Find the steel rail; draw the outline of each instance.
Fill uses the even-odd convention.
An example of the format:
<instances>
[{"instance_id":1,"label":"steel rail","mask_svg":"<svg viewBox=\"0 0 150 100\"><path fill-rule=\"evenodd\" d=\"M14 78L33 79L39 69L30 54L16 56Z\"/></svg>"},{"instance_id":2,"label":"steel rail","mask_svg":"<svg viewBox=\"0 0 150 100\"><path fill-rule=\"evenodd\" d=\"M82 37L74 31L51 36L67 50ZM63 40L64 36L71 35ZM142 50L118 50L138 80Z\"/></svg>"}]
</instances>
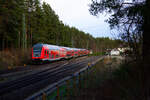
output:
<instances>
[{"instance_id":1,"label":"steel rail","mask_svg":"<svg viewBox=\"0 0 150 100\"><path fill-rule=\"evenodd\" d=\"M70 63L59 66L60 67L56 66L52 71L52 69L48 69L32 75L27 76L23 78L22 79L7 83L8 84L2 85L0 83L0 96L4 94L9 94L10 92L10 95L12 91L18 91L19 93L19 89L25 90L29 90L25 87L29 87L31 88L36 87L40 87L40 85L43 86L41 85L45 83L49 82L47 83L52 83L71 74L71 73L76 71L84 67L84 65L86 65L89 61L97 59L98 58L89 58L83 61L84 60L82 60L75 62L70 62ZM34 83L34 87L33 85Z\"/></svg>"}]
</instances>

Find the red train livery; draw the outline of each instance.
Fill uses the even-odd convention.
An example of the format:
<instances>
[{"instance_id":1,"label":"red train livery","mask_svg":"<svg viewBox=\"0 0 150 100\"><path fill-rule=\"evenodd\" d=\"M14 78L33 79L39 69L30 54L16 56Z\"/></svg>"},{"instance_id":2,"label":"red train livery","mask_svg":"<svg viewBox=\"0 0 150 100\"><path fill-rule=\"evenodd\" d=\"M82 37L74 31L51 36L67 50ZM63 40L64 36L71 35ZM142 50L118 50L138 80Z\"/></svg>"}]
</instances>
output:
<instances>
[{"instance_id":1,"label":"red train livery","mask_svg":"<svg viewBox=\"0 0 150 100\"><path fill-rule=\"evenodd\" d=\"M32 59L33 61L37 60L46 61L53 61L63 59L67 59L69 58L82 56L87 55L90 53L89 50L85 49L73 48L60 46L54 45L44 44L38 43L40 44L35 44L32 49Z\"/></svg>"}]
</instances>

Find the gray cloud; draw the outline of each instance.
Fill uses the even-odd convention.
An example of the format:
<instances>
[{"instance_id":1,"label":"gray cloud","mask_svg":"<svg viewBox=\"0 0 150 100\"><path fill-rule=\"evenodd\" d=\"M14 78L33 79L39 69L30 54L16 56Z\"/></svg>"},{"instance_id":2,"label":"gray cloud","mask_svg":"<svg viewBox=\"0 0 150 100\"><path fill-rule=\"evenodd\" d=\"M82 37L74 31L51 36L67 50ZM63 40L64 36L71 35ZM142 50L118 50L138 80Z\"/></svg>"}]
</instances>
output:
<instances>
[{"instance_id":1,"label":"gray cloud","mask_svg":"<svg viewBox=\"0 0 150 100\"><path fill-rule=\"evenodd\" d=\"M89 10L88 12L89 6L87 5L89 5L91 0L42 0L44 1L48 3L49 3L52 8L63 22L65 24L70 25L68 26L73 26L83 31L91 34L92 36L97 37L105 37L107 36L112 37L112 35L110 33L110 29L108 23L104 22L108 17L108 15L102 15L102 14L97 17L90 15Z\"/></svg>"}]
</instances>

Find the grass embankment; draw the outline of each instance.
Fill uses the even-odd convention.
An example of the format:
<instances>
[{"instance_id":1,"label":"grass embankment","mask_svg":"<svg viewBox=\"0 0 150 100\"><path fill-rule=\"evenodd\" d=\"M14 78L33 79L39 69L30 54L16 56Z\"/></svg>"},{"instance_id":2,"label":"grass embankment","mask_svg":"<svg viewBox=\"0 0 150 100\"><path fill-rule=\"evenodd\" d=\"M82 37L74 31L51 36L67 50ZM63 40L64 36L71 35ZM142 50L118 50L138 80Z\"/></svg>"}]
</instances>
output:
<instances>
[{"instance_id":1,"label":"grass embankment","mask_svg":"<svg viewBox=\"0 0 150 100\"><path fill-rule=\"evenodd\" d=\"M29 49L24 50L20 49L15 49L0 51L0 70L9 69L13 69L19 66L24 66L22 65L31 63L31 48ZM102 53L95 53L90 55L88 56L99 56L104 54Z\"/></svg>"},{"instance_id":2,"label":"grass embankment","mask_svg":"<svg viewBox=\"0 0 150 100\"><path fill-rule=\"evenodd\" d=\"M105 58L99 62L93 67L91 68L89 73L86 79L86 81L84 81L84 85L80 87L79 88L77 93L69 97L76 100L144 100L141 95L141 88L142 90L141 83L141 70L135 67L132 67L136 65L135 63L125 64L121 63L121 61L116 58Z\"/></svg>"},{"instance_id":3,"label":"grass embankment","mask_svg":"<svg viewBox=\"0 0 150 100\"><path fill-rule=\"evenodd\" d=\"M95 53L87 55L89 56L100 56L105 55L105 52L97 52Z\"/></svg>"},{"instance_id":4,"label":"grass embankment","mask_svg":"<svg viewBox=\"0 0 150 100\"><path fill-rule=\"evenodd\" d=\"M31 58L31 49L22 50L20 49L14 49L10 50L0 51L0 70L6 69L10 69L15 68L18 66L22 65L27 64L30 62Z\"/></svg>"}]
</instances>

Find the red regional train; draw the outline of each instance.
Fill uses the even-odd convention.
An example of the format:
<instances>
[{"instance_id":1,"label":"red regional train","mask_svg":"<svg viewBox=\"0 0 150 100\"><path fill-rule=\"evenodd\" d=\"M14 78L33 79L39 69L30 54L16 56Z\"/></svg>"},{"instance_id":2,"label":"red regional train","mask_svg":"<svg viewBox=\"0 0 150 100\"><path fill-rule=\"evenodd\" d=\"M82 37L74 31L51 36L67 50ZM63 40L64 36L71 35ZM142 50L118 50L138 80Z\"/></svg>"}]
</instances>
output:
<instances>
[{"instance_id":1,"label":"red regional train","mask_svg":"<svg viewBox=\"0 0 150 100\"><path fill-rule=\"evenodd\" d=\"M74 57L84 56L89 54L90 53L89 50L85 49L73 48L60 46L54 45L44 44L38 43L40 44L35 44L32 49L32 60L35 61L40 61L38 60L43 61L54 61L58 60L71 58Z\"/></svg>"}]
</instances>

